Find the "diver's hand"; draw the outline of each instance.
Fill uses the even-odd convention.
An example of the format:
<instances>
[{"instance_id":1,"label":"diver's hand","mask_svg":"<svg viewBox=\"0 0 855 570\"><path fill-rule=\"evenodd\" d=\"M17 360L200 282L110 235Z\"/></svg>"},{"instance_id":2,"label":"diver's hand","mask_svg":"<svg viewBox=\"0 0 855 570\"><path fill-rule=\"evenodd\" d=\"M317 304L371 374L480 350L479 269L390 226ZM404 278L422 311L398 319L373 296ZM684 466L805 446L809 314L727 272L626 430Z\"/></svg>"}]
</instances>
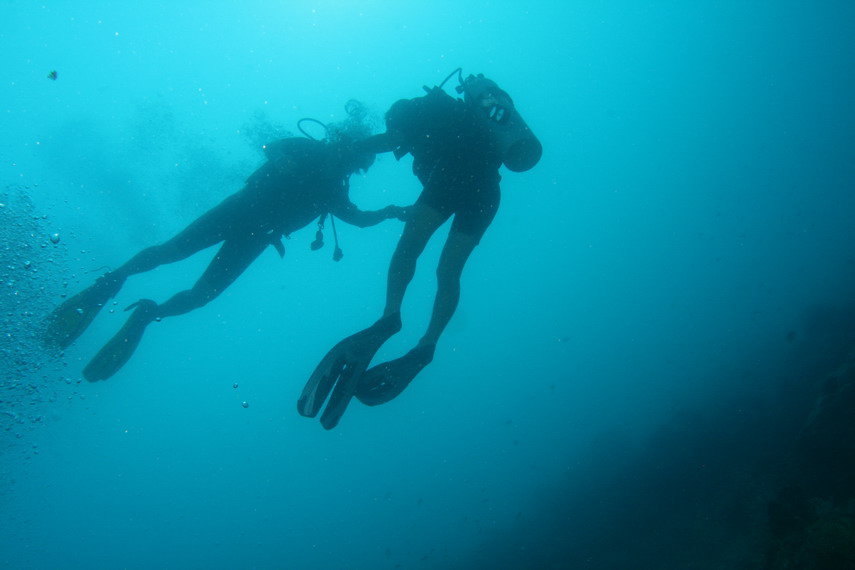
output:
<instances>
[{"instance_id":1,"label":"diver's hand","mask_svg":"<svg viewBox=\"0 0 855 570\"><path fill-rule=\"evenodd\" d=\"M398 220L406 222L409 219L411 211L411 207L403 207L391 205L383 209L383 211L387 219L397 218Z\"/></svg>"}]
</instances>

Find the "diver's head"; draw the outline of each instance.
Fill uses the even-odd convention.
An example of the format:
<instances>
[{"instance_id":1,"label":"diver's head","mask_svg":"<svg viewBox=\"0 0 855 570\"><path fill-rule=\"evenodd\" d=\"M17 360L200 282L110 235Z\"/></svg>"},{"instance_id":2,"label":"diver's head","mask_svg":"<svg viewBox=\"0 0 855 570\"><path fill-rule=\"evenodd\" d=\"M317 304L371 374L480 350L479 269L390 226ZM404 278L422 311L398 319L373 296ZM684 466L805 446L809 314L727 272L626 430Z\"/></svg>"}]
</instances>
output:
<instances>
[{"instance_id":1,"label":"diver's head","mask_svg":"<svg viewBox=\"0 0 855 570\"><path fill-rule=\"evenodd\" d=\"M509 118L514 105L510 96L493 81L483 76L484 74L470 75L461 83L465 101L489 119L498 123L503 123Z\"/></svg>"},{"instance_id":2,"label":"diver's head","mask_svg":"<svg viewBox=\"0 0 855 570\"><path fill-rule=\"evenodd\" d=\"M331 139L328 143L342 169L348 174L366 171L375 162L375 154L371 152L366 152L361 144L362 140L355 140L346 135L340 135L334 140Z\"/></svg>"},{"instance_id":3,"label":"diver's head","mask_svg":"<svg viewBox=\"0 0 855 570\"><path fill-rule=\"evenodd\" d=\"M331 123L327 125L328 142L338 155L341 160L342 167L347 170L348 174L366 170L374 163L375 157L374 153L366 152L360 144L372 134L373 120L367 108L359 101L352 99L346 103L345 108L348 117L338 123Z\"/></svg>"}]
</instances>

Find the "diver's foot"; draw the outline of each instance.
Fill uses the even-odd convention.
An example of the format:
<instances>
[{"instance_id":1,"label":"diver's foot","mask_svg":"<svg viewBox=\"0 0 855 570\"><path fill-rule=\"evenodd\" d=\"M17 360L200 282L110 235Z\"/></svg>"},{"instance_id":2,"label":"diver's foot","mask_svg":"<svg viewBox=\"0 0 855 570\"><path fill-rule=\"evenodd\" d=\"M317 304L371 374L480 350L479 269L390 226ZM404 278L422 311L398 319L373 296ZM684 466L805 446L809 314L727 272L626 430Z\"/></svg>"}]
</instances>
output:
<instances>
[{"instance_id":1,"label":"diver's foot","mask_svg":"<svg viewBox=\"0 0 855 570\"><path fill-rule=\"evenodd\" d=\"M435 344L417 346L402 357L373 367L365 372L356 388L355 395L363 404L373 406L385 403L400 395L418 373L432 361L435 350Z\"/></svg>"},{"instance_id":2,"label":"diver's foot","mask_svg":"<svg viewBox=\"0 0 855 570\"><path fill-rule=\"evenodd\" d=\"M96 280L94 284L65 301L50 314L47 319L47 326L43 336L45 346L62 349L66 348L80 336L89 326L105 303L117 294L125 280L112 273L107 273Z\"/></svg>"},{"instance_id":3,"label":"diver's foot","mask_svg":"<svg viewBox=\"0 0 855 570\"><path fill-rule=\"evenodd\" d=\"M135 309L123 327L96 355L83 371L84 377L89 381L105 380L111 377L127 363L137 347L148 324L156 319L158 306L153 300L143 299L126 308L125 310Z\"/></svg>"},{"instance_id":4,"label":"diver's foot","mask_svg":"<svg viewBox=\"0 0 855 570\"><path fill-rule=\"evenodd\" d=\"M401 329L400 313L395 313L380 319L370 327L346 338L333 347L321 361L309 379L298 401L298 412L305 417L315 417L332 391L332 394L321 418L322 425L327 429L335 427L350 401L358 383L380 346Z\"/></svg>"}]
</instances>

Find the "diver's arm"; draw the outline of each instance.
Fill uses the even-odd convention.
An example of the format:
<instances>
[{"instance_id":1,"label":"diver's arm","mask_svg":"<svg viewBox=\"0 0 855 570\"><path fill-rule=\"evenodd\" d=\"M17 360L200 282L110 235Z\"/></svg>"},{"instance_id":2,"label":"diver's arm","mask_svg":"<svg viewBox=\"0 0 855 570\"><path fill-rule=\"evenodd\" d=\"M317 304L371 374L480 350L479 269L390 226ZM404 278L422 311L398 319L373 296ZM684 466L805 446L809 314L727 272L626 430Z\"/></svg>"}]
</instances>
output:
<instances>
[{"instance_id":1,"label":"diver's arm","mask_svg":"<svg viewBox=\"0 0 855 570\"><path fill-rule=\"evenodd\" d=\"M363 140L358 143L361 151L377 154L390 152L401 146L402 142L402 138L397 131L388 131L383 133L371 136Z\"/></svg>"},{"instance_id":2,"label":"diver's arm","mask_svg":"<svg viewBox=\"0 0 855 570\"><path fill-rule=\"evenodd\" d=\"M395 218L405 221L409 211L409 208L390 205L379 210L367 211L360 210L356 205L349 201L334 209L331 213L343 221L361 228L373 226L385 220Z\"/></svg>"}]
</instances>

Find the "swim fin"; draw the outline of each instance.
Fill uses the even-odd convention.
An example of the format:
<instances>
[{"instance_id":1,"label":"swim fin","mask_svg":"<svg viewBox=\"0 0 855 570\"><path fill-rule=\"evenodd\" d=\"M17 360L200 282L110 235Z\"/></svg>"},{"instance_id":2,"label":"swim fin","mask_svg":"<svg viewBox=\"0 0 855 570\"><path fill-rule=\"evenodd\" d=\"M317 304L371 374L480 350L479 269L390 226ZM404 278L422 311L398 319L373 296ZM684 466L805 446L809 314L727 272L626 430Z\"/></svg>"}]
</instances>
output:
<instances>
[{"instance_id":1,"label":"swim fin","mask_svg":"<svg viewBox=\"0 0 855 570\"><path fill-rule=\"evenodd\" d=\"M128 320L119 332L103 347L83 370L83 376L90 382L108 379L126 364L134 352L139 343L148 324L155 320L158 306L153 300L143 299L126 308L125 311L135 308Z\"/></svg>"},{"instance_id":2,"label":"swim fin","mask_svg":"<svg viewBox=\"0 0 855 570\"><path fill-rule=\"evenodd\" d=\"M332 393L321 417L321 423L325 429L331 429L335 427L348 406L360 379L380 346L401 329L400 313L395 313L380 319L370 327L346 338L334 346L321 361L309 379L298 401L298 412L305 417L316 417L331 391Z\"/></svg>"},{"instance_id":3,"label":"swim fin","mask_svg":"<svg viewBox=\"0 0 855 570\"><path fill-rule=\"evenodd\" d=\"M124 278L118 278L112 273L107 273L96 280L94 284L65 301L50 314L47 319L47 325L43 338L45 345L54 348L65 349L87 329L105 303L117 294L124 282Z\"/></svg>"},{"instance_id":4,"label":"swim fin","mask_svg":"<svg viewBox=\"0 0 855 570\"><path fill-rule=\"evenodd\" d=\"M355 395L364 405L374 406L385 403L395 398L404 390L420 371L432 361L436 345L431 344L416 347L400 358L374 366L363 374L356 388Z\"/></svg>"}]
</instances>

